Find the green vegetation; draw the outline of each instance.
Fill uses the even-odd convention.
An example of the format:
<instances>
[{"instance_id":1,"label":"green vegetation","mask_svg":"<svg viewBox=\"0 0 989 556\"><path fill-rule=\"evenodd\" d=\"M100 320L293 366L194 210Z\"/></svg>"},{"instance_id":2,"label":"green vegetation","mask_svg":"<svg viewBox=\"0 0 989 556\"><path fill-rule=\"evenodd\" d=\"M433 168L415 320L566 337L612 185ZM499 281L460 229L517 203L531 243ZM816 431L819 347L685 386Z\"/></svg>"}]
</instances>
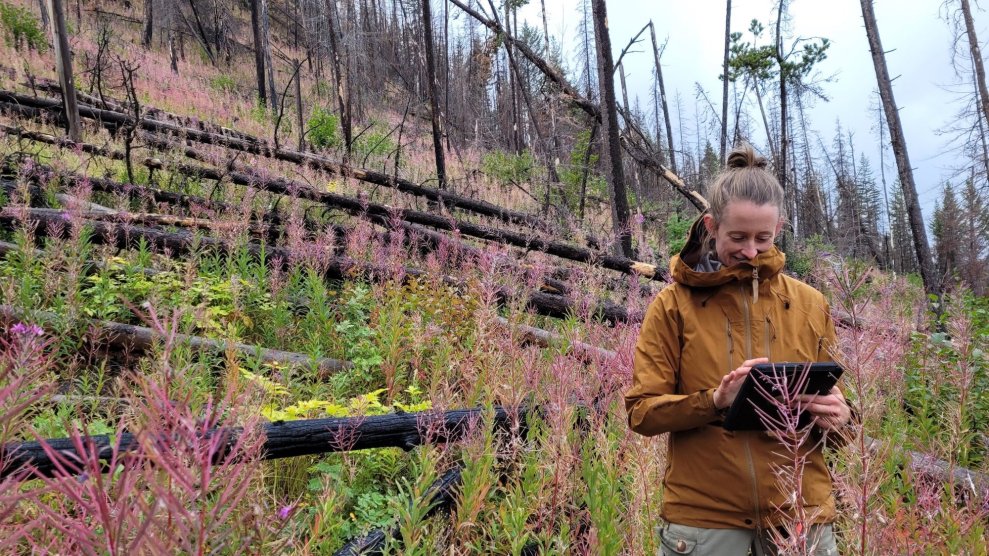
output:
<instances>
[{"instance_id":1,"label":"green vegetation","mask_svg":"<svg viewBox=\"0 0 989 556\"><path fill-rule=\"evenodd\" d=\"M225 74L218 74L212 78L210 85L213 89L219 92L228 93L236 91L237 87L237 83L232 76Z\"/></svg>"},{"instance_id":2,"label":"green vegetation","mask_svg":"<svg viewBox=\"0 0 989 556\"><path fill-rule=\"evenodd\" d=\"M340 137L339 122L339 117L335 114L317 106L307 123L308 133L307 137L314 147L326 149L339 147L343 143Z\"/></svg>"},{"instance_id":3,"label":"green vegetation","mask_svg":"<svg viewBox=\"0 0 989 556\"><path fill-rule=\"evenodd\" d=\"M688 233L694 221L694 218L684 217L678 212L670 215L666 223L666 239L669 246L669 256L671 257L680 252L686 243Z\"/></svg>"},{"instance_id":4,"label":"green vegetation","mask_svg":"<svg viewBox=\"0 0 989 556\"><path fill-rule=\"evenodd\" d=\"M6 42L17 50L26 47L43 53L47 51L48 41L38 22L37 18L27 9L0 1L0 22L3 26Z\"/></svg>"},{"instance_id":5,"label":"green vegetation","mask_svg":"<svg viewBox=\"0 0 989 556\"><path fill-rule=\"evenodd\" d=\"M503 185L528 183L533 177L536 161L532 154L528 151L517 154L507 152L500 150L493 150L482 155L481 164L481 169L484 173Z\"/></svg>"},{"instance_id":6,"label":"green vegetation","mask_svg":"<svg viewBox=\"0 0 989 556\"><path fill-rule=\"evenodd\" d=\"M560 171L560 179L564 187L561 194L572 212L577 211L582 188L587 195L602 196L607 195L607 183L603 176L593 170L597 165L600 155L588 152L592 147L590 142L592 133L588 130L578 132L568 163L563 165Z\"/></svg>"}]
</instances>

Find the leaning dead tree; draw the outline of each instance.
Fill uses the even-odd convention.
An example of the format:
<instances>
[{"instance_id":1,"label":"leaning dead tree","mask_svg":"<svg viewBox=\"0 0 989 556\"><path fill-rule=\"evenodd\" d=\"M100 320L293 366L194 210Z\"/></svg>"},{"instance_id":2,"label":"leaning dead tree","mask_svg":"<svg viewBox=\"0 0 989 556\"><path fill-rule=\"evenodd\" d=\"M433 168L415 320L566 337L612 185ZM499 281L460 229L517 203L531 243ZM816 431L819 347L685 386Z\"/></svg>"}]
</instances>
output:
<instances>
[{"instance_id":1,"label":"leaning dead tree","mask_svg":"<svg viewBox=\"0 0 989 556\"><path fill-rule=\"evenodd\" d=\"M566 78L563 73L537 54L523 42L516 39L499 24L473 9L461 0L449 0L452 3L486 27L497 34L516 51L520 53L537 68L558 88L563 98L583 111L596 121L602 121L600 107L586 96L582 95ZM679 193L685 197L700 210L707 204L698 193L690 191L676 174L655 159L656 149L645 145L635 145L637 153L628 152L634 157L638 155L636 161L641 163L640 157L650 157L650 164L643 166L666 181ZM629 151L630 141L622 141L623 148ZM630 118L624 118L627 124L633 124ZM645 136L641 133L635 133L636 138Z\"/></svg>"},{"instance_id":2,"label":"leaning dead tree","mask_svg":"<svg viewBox=\"0 0 989 556\"><path fill-rule=\"evenodd\" d=\"M989 125L989 88L987 88L984 64L972 14L969 0L960 0L961 7L972 61L980 100L982 107L981 113L983 118L987 119L987 125Z\"/></svg>"},{"instance_id":3,"label":"leaning dead tree","mask_svg":"<svg viewBox=\"0 0 989 556\"><path fill-rule=\"evenodd\" d=\"M931 252L922 215L904 134L896 103L874 12L872 0L860 0L865 28L876 74L880 97L885 115L904 200L909 219L915 249L925 290L932 293L940 290L940 281L935 273Z\"/></svg>"}]
</instances>

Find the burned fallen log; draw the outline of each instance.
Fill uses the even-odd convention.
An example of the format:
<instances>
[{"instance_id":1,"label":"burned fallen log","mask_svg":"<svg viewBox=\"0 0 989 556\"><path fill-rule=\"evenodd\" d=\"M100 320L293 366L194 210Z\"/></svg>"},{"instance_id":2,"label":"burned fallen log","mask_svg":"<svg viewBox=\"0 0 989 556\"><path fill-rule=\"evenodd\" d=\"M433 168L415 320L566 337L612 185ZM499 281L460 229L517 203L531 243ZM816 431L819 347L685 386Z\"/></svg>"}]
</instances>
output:
<instances>
[{"instance_id":1,"label":"burned fallen log","mask_svg":"<svg viewBox=\"0 0 989 556\"><path fill-rule=\"evenodd\" d=\"M443 412L400 413L372 416L315 419L267 423L262 426L265 441L261 457L265 460L368 449L397 447L407 451L423 444L455 442L481 425L486 412L482 409L458 409ZM35 475L49 477L57 473L58 465L48 456L43 443L60 455L59 461L74 463L82 459L72 438L5 444L0 451L0 479L26 467L31 469ZM86 437L86 449L94 454L99 461L105 463L112 460L115 452L119 455L140 449L138 433L124 432L114 438L104 434ZM519 434L526 435L525 410L515 411L496 406L493 411L492 422L483 424L501 430L509 430L514 422L521 423ZM229 436L226 446L234 445L236 436L242 431L238 428L221 428L210 431L208 438L220 434ZM68 470L77 474L85 471L78 465L67 465ZM217 458L222 459L226 454L220 453Z\"/></svg>"},{"instance_id":2,"label":"burned fallen log","mask_svg":"<svg viewBox=\"0 0 989 556\"><path fill-rule=\"evenodd\" d=\"M175 341L187 344L192 350L221 353L231 350L247 358L257 357L261 362L292 366L314 366L321 374L329 374L352 368L352 363L329 358L313 358L304 354L260 347L237 342L232 342L179 333L173 335ZM153 348L154 344L162 339L162 335L151 328L108 321L96 320L88 320L87 325L95 331L94 339L99 343L120 349L129 349L143 351ZM58 317L53 313L41 311L29 311L8 305L0 305L0 320L10 323L27 317L39 324L55 321Z\"/></svg>"},{"instance_id":3,"label":"burned fallen log","mask_svg":"<svg viewBox=\"0 0 989 556\"><path fill-rule=\"evenodd\" d=\"M68 173L57 173L69 188L84 183L95 191L122 195L190 209L229 213L239 209L227 203L199 197L171 192L148 186L124 184L107 179L84 176ZM455 244L459 250L466 252L478 259L482 256L481 250L456 238L444 235L422 225L387 217L383 214L357 213L388 229L401 228L407 234L403 241L409 243L410 238L417 237L426 240L432 249L423 251L423 255L445 244ZM124 160L124 153L99 146L83 143L76 143L61 137L0 124L0 131L34 141L70 149L81 149L86 153L116 160ZM256 181L242 173L226 173L212 168L179 164L169 165L156 158L147 157L140 162L150 169L177 171L180 175L217 180L230 179L233 183L247 187L256 188ZM259 216L252 214L252 222L256 220L268 227L267 241L274 244L277 229L284 219L274 212L267 212ZM565 295L571 291L570 286L563 281L550 277L544 277L541 289L550 293ZM45 165L35 163L34 170L29 178L38 183L38 173L56 174L55 170ZM7 160L1 171L16 175L17 168L12 160ZM207 158L197 151L185 148L186 157L201 160ZM333 225L335 235L339 238L346 236L349 231L344 227ZM312 230L322 227L306 216L303 221L306 228ZM172 144L165 142L152 143L154 147L173 148ZM276 188L275 193L282 191Z\"/></svg>"},{"instance_id":4,"label":"burned fallen log","mask_svg":"<svg viewBox=\"0 0 989 556\"><path fill-rule=\"evenodd\" d=\"M498 325L508 329L514 330L522 336L523 341L532 344L542 347L557 346L566 346L569 352L582 357L592 356L606 361L618 357L616 352L583 342L570 340L558 334L543 329L521 324L513 324L503 317L498 316L496 320Z\"/></svg>"},{"instance_id":5,"label":"burned fallen log","mask_svg":"<svg viewBox=\"0 0 989 556\"><path fill-rule=\"evenodd\" d=\"M163 190L158 188L133 184L124 184L107 179L68 173L58 173L50 167L40 164L35 164L35 172L28 178L37 178L38 172L56 175L66 180L66 186L76 186L84 182L96 191L107 193L120 194L151 200L156 203L163 203L188 209L193 207L214 212L232 211L236 208L225 202ZM0 132L13 136L21 137L33 141L57 146L68 149L79 149L85 153L115 160L124 160L126 155L122 152L91 144L74 142L66 138L0 124ZM140 163L150 169L166 169L165 163L153 158L146 158ZM14 161L6 159L3 171L12 174L18 172ZM278 223L270 214L263 218L272 223Z\"/></svg>"},{"instance_id":6,"label":"burned fallen log","mask_svg":"<svg viewBox=\"0 0 989 556\"><path fill-rule=\"evenodd\" d=\"M150 249L175 255L191 252L195 249L210 249L224 255L231 255L231 245L219 239L180 232L171 232L160 229L97 221L84 221L92 230L91 241L124 249L138 248L142 242ZM506 303L520 295L526 295L526 305L541 314L562 319L575 314L601 319L611 324L642 319L642 314L629 314L625 308L606 301L583 310L570 299L561 295L535 291L528 293L501 288L497 292L498 303ZM320 267L325 278L341 280L358 276L377 282L388 281L400 274L403 280L426 277L426 272L410 267L395 268L373 265L330 253L321 253ZM49 234L60 230L63 235L71 223L65 213L49 209L9 208L0 215L0 226L14 227L22 218L39 222L38 234ZM288 270L293 262L302 258L301 254L286 248L248 242L238 246L252 256L269 261L279 261L282 270ZM459 288L466 287L462 282L446 276L443 282L452 287Z\"/></svg>"},{"instance_id":7,"label":"burned fallen log","mask_svg":"<svg viewBox=\"0 0 989 556\"><path fill-rule=\"evenodd\" d=\"M594 264L629 274L634 274L657 280L663 280L663 274L653 265L565 243L507 230L492 228L427 212L391 207L328 192L318 191L306 184L290 180L265 178L233 170L220 170L208 167L183 164L172 164L168 168L183 175L215 180L227 179L235 184L274 193L298 197L345 210L356 215L365 215L380 225L390 227L394 219L448 231L456 231L463 235L545 253L576 262ZM158 167L165 167L157 162Z\"/></svg>"},{"instance_id":8,"label":"burned fallen log","mask_svg":"<svg viewBox=\"0 0 989 556\"><path fill-rule=\"evenodd\" d=\"M156 120L167 121L186 127L193 127L199 130L228 136L243 140L260 144L262 140L255 136L203 120L179 115L148 105L142 105L142 115ZM98 108L124 113L133 113L133 109L128 101L105 96L98 97L87 94L77 89L76 95L79 102ZM61 95L61 85L56 81L40 78L36 78L33 84L27 85L50 94Z\"/></svg>"},{"instance_id":9,"label":"burned fallen log","mask_svg":"<svg viewBox=\"0 0 989 556\"><path fill-rule=\"evenodd\" d=\"M345 210L353 214L364 215L380 225L390 228L396 218L410 224L417 224L447 231L456 231L464 235L517 247L528 250L538 251L577 262L592 264L629 274L639 275L655 280L665 280L665 275L657 266L565 243L511 231L492 228L464 221L459 221L431 213L406 209L394 208L379 204L371 203L332 193L318 191L303 183L281 179L266 179L236 171L223 171L210 167L181 164L166 165L158 159L147 158L141 163L150 168L173 170L183 175L215 180L229 179L234 184L275 193L298 197ZM55 141L51 136L0 125L0 131L34 140L70 146L75 144L68 141ZM89 145L84 147L84 151L108 157L113 151ZM563 294L570 290L560 280L548 284L554 291ZM94 186L107 189L106 181L94 182ZM198 159L203 156L191 153L191 149L186 149L186 155ZM115 153L114 159L121 157L122 153Z\"/></svg>"},{"instance_id":10,"label":"burned fallen log","mask_svg":"<svg viewBox=\"0 0 989 556\"><path fill-rule=\"evenodd\" d=\"M335 174L386 187L394 188L404 193L426 198L451 208L457 208L500 219L511 223L538 228L545 228L547 222L542 218L509 210L485 201L473 199L442 190L427 187L377 171L345 165L316 154L279 149L233 137L225 136L149 119L142 118L137 124L143 129L159 133L171 134L205 144L214 144L232 149L313 167ZM23 115L37 116L35 110L58 111L61 105L57 99L32 97L0 89L0 108ZM80 105L79 116L115 127L135 125L133 117L127 114Z\"/></svg>"}]
</instances>

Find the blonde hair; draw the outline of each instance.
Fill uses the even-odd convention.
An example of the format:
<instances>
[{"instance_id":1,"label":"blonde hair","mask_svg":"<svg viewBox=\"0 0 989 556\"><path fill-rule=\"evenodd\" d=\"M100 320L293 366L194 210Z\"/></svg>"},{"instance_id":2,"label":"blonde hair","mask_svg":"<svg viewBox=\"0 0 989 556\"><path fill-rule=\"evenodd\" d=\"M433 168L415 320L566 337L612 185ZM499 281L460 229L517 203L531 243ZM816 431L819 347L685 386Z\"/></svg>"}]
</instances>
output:
<instances>
[{"instance_id":1,"label":"blonde hair","mask_svg":"<svg viewBox=\"0 0 989 556\"><path fill-rule=\"evenodd\" d=\"M733 149L728 156L725 169L717 176L711 186L708 198L709 205L708 212L713 216L715 224L721 222L728 204L733 201L742 200L749 201L758 206L769 204L779 208L781 218L785 218L784 191L775 176L767 170L767 161L757 154L750 144L743 143Z\"/></svg>"}]
</instances>

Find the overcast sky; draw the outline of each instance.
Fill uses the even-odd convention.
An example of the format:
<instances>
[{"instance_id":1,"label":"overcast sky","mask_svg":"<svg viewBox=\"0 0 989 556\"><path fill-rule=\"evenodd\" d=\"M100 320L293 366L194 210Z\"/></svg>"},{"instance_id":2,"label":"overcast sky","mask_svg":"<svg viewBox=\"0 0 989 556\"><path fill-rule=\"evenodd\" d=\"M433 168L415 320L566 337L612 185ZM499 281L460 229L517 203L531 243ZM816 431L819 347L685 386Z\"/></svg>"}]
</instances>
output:
<instances>
[{"instance_id":1,"label":"overcast sky","mask_svg":"<svg viewBox=\"0 0 989 556\"><path fill-rule=\"evenodd\" d=\"M946 153L948 138L937 132L949 126L960 105L957 91L962 89L951 67L952 35L947 22L941 17L941 0L875 0L875 11L891 77L898 76L893 83L920 197L928 224L936 196L945 180L954 176L954 167L961 164L953 154ZM871 159L879 183L876 80L861 15L861 7L857 0L792 0L790 7L790 37L827 37L832 42L827 59L819 66L823 75L834 75L833 82L823 85L830 102L817 102L810 112L811 125L830 149L837 121L854 135L856 154L863 153ZM668 41L662 61L669 102L680 92L684 139L690 144L695 143L695 110L704 108L696 101L696 82L706 91L720 114L721 85L717 77L721 73L725 14L725 0L662 1L614 0L608 2L610 32L616 59L622 48L651 18L656 24L658 42ZM581 18L578 0L545 0L551 34L562 39L566 52L573 52ZM649 106L653 63L647 31L637 53L626 55L626 72L630 95L637 95L644 107ZM732 5L732 29L748 37L749 22L755 17L769 27L775 18L773 0L733 0ZM989 37L988 18L972 1L977 35L984 40ZM541 28L540 1L531 0L520 14ZM892 187L896 171L892 155L887 147L886 171L887 183ZM674 114L674 136L679 135ZM710 135L716 149L717 134Z\"/></svg>"}]
</instances>

